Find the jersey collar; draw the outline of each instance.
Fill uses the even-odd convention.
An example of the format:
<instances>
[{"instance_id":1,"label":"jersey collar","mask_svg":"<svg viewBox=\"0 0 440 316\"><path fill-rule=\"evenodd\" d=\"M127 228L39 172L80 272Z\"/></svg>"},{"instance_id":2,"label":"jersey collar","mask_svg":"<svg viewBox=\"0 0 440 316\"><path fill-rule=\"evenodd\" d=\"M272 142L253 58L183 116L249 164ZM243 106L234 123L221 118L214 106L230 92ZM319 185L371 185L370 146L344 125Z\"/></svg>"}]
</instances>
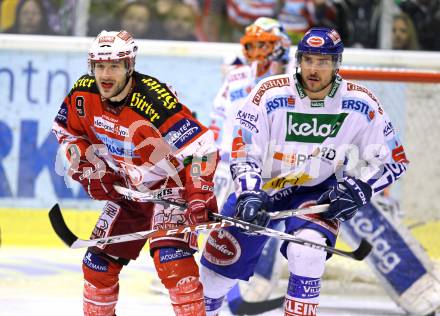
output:
<instances>
[{"instance_id":1,"label":"jersey collar","mask_svg":"<svg viewBox=\"0 0 440 316\"><path fill-rule=\"evenodd\" d=\"M307 95L301 83L300 76L299 72L298 73L294 75L294 80L296 89L300 98L303 99L307 97ZM328 94L327 95L328 97L333 98L336 94L341 84L342 80L341 76L337 74L334 81L333 80L332 86Z\"/></svg>"}]
</instances>

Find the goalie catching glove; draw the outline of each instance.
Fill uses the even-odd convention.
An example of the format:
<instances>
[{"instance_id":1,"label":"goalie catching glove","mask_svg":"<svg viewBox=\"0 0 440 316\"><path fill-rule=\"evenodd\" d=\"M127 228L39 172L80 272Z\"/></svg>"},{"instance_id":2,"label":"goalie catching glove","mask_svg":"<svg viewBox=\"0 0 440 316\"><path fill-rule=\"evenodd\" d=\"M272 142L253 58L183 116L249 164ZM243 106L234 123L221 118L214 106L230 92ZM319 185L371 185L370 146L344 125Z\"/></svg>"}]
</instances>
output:
<instances>
[{"instance_id":1,"label":"goalie catching glove","mask_svg":"<svg viewBox=\"0 0 440 316\"><path fill-rule=\"evenodd\" d=\"M327 211L321 214L321 217L325 219L338 219L341 221L345 221L351 219L360 208L370 202L372 191L370 185L360 180L350 176L344 177L342 182L339 182L321 195L317 202L319 204L323 204L330 203L329 207Z\"/></svg>"},{"instance_id":2,"label":"goalie catching glove","mask_svg":"<svg viewBox=\"0 0 440 316\"><path fill-rule=\"evenodd\" d=\"M236 217L238 217L242 220L250 223L265 227L269 225L270 218L266 211L269 206L269 198L266 192L261 190L255 190L251 191L243 191L237 199L236 208Z\"/></svg>"},{"instance_id":3,"label":"goalie catching glove","mask_svg":"<svg viewBox=\"0 0 440 316\"><path fill-rule=\"evenodd\" d=\"M76 170L71 169L70 171L72 179L79 182L91 198L95 200L99 200L118 201L122 199L122 195L115 191L113 185L118 184L124 184L124 179L116 174L105 162L99 161L94 165L85 159L81 159Z\"/></svg>"}]
</instances>

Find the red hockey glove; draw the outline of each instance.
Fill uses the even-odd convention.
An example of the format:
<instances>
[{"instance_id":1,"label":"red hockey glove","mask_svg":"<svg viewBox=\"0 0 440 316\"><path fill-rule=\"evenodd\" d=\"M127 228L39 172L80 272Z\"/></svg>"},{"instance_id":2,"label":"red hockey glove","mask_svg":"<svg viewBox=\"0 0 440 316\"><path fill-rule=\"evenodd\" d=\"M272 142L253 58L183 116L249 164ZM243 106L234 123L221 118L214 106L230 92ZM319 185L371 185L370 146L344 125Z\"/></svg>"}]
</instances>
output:
<instances>
[{"instance_id":1,"label":"red hockey glove","mask_svg":"<svg viewBox=\"0 0 440 316\"><path fill-rule=\"evenodd\" d=\"M190 223L193 224L203 223L208 221L208 211L218 213L218 208L216 198L214 194L214 184L213 182L201 179L195 183L186 184L185 188L185 192L184 196L188 204L187 210L185 214Z\"/></svg>"},{"instance_id":2,"label":"red hockey glove","mask_svg":"<svg viewBox=\"0 0 440 316\"><path fill-rule=\"evenodd\" d=\"M119 176L108 166L104 162L100 161L95 165L92 164L86 160L80 160L77 170L72 171L71 178L80 183L91 198L97 200L107 200L116 202L120 200L124 197L117 192L116 192L113 186L115 184L123 184L124 182L123 178Z\"/></svg>"}]
</instances>

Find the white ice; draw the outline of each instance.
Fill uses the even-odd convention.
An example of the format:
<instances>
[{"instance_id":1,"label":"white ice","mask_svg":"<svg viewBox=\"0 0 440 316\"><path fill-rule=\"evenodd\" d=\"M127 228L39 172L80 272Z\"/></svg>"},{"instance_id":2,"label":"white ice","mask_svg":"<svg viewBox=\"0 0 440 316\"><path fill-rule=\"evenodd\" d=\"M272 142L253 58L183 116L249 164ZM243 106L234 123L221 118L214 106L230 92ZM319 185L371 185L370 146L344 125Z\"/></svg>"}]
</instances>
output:
<instances>
[{"instance_id":1,"label":"white ice","mask_svg":"<svg viewBox=\"0 0 440 316\"><path fill-rule=\"evenodd\" d=\"M50 249L4 248L0 248L0 316L7 316L61 316L75 316L82 315L82 283L81 262L84 251L60 248ZM155 274L153 264L147 252L143 252L137 261L132 261L121 273L120 286L120 298L117 308L117 316L151 315L170 316L174 315L170 306L168 297L162 293L163 289ZM333 295L329 293L322 296L319 311L320 316L378 315L382 316L405 315L387 296L381 296ZM281 308L261 315L284 315ZM221 315L226 316L231 315L226 306Z\"/></svg>"}]
</instances>

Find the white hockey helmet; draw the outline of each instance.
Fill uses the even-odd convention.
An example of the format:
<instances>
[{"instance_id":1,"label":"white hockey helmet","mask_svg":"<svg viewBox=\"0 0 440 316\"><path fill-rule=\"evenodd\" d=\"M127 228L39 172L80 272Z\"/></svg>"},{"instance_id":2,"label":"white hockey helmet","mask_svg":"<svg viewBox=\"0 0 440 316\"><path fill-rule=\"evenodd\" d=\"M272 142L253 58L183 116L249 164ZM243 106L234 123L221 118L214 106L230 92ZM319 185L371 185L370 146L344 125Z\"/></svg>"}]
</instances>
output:
<instances>
[{"instance_id":1,"label":"white hockey helmet","mask_svg":"<svg viewBox=\"0 0 440 316\"><path fill-rule=\"evenodd\" d=\"M89 74L94 76L94 63L108 61L126 60L127 73L131 74L134 69L136 56L138 48L132 36L129 32L123 30L119 31L109 31L103 30L96 38L93 42L89 50L88 59Z\"/></svg>"}]
</instances>

